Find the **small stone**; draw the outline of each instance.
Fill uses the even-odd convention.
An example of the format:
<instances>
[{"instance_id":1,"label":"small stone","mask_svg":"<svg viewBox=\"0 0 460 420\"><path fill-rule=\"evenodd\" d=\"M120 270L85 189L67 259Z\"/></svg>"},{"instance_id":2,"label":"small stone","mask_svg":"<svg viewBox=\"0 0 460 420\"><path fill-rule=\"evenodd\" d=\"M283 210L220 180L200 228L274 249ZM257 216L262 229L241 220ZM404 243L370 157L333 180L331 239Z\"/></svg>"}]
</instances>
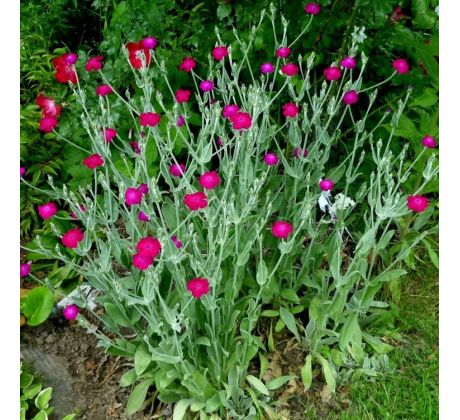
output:
<instances>
[{"instance_id":1,"label":"small stone","mask_svg":"<svg viewBox=\"0 0 460 420\"><path fill-rule=\"evenodd\" d=\"M50 334L46 339L45 342L48 344L52 344L54 343L56 339L55 336Z\"/></svg>"}]
</instances>

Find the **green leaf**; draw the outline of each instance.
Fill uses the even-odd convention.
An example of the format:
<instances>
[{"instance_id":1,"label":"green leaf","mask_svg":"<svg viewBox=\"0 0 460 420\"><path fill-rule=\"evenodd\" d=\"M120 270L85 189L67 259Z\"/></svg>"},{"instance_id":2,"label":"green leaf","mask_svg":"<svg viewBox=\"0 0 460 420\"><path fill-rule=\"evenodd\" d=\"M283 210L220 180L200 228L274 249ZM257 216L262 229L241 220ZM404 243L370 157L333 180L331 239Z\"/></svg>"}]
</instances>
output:
<instances>
[{"instance_id":1,"label":"green leaf","mask_svg":"<svg viewBox=\"0 0 460 420\"><path fill-rule=\"evenodd\" d=\"M143 406L149 387L153 384L153 379L147 379L135 386L128 399L126 410L127 414L131 415L140 410Z\"/></svg>"},{"instance_id":2,"label":"green leaf","mask_svg":"<svg viewBox=\"0 0 460 420\"><path fill-rule=\"evenodd\" d=\"M48 420L48 416L46 412L47 411L41 410L38 414L33 417L32 420Z\"/></svg>"},{"instance_id":3,"label":"green leaf","mask_svg":"<svg viewBox=\"0 0 460 420\"><path fill-rule=\"evenodd\" d=\"M339 340L339 346L342 351L344 351L354 335L360 332L360 328L357 319L357 314L353 314L349 316L346 320L340 333Z\"/></svg>"},{"instance_id":4,"label":"green leaf","mask_svg":"<svg viewBox=\"0 0 460 420\"><path fill-rule=\"evenodd\" d=\"M301 369L301 376L303 384L304 384L305 390L309 389L312 383L312 356L309 354L306 358L304 366Z\"/></svg>"},{"instance_id":5,"label":"green leaf","mask_svg":"<svg viewBox=\"0 0 460 420\"><path fill-rule=\"evenodd\" d=\"M112 303L107 302L104 305L106 311L108 316L115 322L119 325L124 327L128 327L132 325L130 321L117 305Z\"/></svg>"},{"instance_id":6,"label":"green leaf","mask_svg":"<svg viewBox=\"0 0 460 420\"><path fill-rule=\"evenodd\" d=\"M22 373L20 377L20 386L21 388L25 388L29 387L32 383L34 379L34 376L30 374L26 373Z\"/></svg>"},{"instance_id":7,"label":"green leaf","mask_svg":"<svg viewBox=\"0 0 460 420\"><path fill-rule=\"evenodd\" d=\"M387 282L391 281L404 275L408 272L407 271L403 269L397 269L393 270L387 271L379 275L369 282L369 285L372 286L376 285L380 283Z\"/></svg>"},{"instance_id":8,"label":"green leaf","mask_svg":"<svg viewBox=\"0 0 460 420\"><path fill-rule=\"evenodd\" d=\"M50 386L40 392L37 397L36 396L35 403L36 407L42 410L46 409L49 405L49 401L51 398L53 390Z\"/></svg>"},{"instance_id":9,"label":"green leaf","mask_svg":"<svg viewBox=\"0 0 460 420\"><path fill-rule=\"evenodd\" d=\"M144 344L142 344L137 348L134 359L135 372L137 376L140 376L147 368L152 361L152 357L151 355Z\"/></svg>"},{"instance_id":10,"label":"green leaf","mask_svg":"<svg viewBox=\"0 0 460 420\"><path fill-rule=\"evenodd\" d=\"M261 312L261 316L266 317L277 317L279 316L279 312L274 310L265 310Z\"/></svg>"},{"instance_id":11,"label":"green leaf","mask_svg":"<svg viewBox=\"0 0 460 420\"><path fill-rule=\"evenodd\" d=\"M256 377L251 375L247 375L246 378L247 380L254 389L263 394L269 396L269 391L265 385L257 378Z\"/></svg>"},{"instance_id":12,"label":"green leaf","mask_svg":"<svg viewBox=\"0 0 460 420\"><path fill-rule=\"evenodd\" d=\"M76 415L77 414L69 414L62 418L62 420L71 420L75 419Z\"/></svg>"},{"instance_id":13,"label":"green leaf","mask_svg":"<svg viewBox=\"0 0 460 420\"><path fill-rule=\"evenodd\" d=\"M220 19L222 19L230 15L232 9L231 5L227 4L220 4L217 8L217 17Z\"/></svg>"},{"instance_id":14,"label":"green leaf","mask_svg":"<svg viewBox=\"0 0 460 420\"><path fill-rule=\"evenodd\" d=\"M390 345L383 342L378 338L371 335L367 333L363 332L362 335L363 339L373 347L375 351L381 354L387 353L393 349L393 346Z\"/></svg>"},{"instance_id":15,"label":"green leaf","mask_svg":"<svg viewBox=\"0 0 460 420\"><path fill-rule=\"evenodd\" d=\"M31 399L35 397L40 391L42 387L42 384L38 383L39 384L35 384L29 387L24 390L24 395L29 399Z\"/></svg>"},{"instance_id":16,"label":"green leaf","mask_svg":"<svg viewBox=\"0 0 460 420\"><path fill-rule=\"evenodd\" d=\"M296 303L300 303L300 299L294 291L290 289L283 289L281 292L281 297L282 297L288 301Z\"/></svg>"},{"instance_id":17,"label":"green leaf","mask_svg":"<svg viewBox=\"0 0 460 420\"><path fill-rule=\"evenodd\" d=\"M187 409L191 402L191 400L189 399L183 399L179 401L178 401L175 405L173 413L173 420L183 420L185 417Z\"/></svg>"},{"instance_id":18,"label":"green leaf","mask_svg":"<svg viewBox=\"0 0 460 420\"><path fill-rule=\"evenodd\" d=\"M433 249L430 243L425 239L422 240L425 245L429 256L431 261L436 268L437 269L439 269L439 258L437 253Z\"/></svg>"},{"instance_id":19,"label":"green leaf","mask_svg":"<svg viewBox=\"0 0 460 420\"><path fill-rule=\"evenodd\" d=\"M211 346L211 342L210 342L209 338L203 336L201 337L200 337L194 342L198 345Z\"/></svg>"},{"instance_id":20,"label":"green leaf","mask_svg":"<svg viewBox=\"0 0 460 420\"><path fill-rule=\"evenodd\" d=\"M241 267L242 266L244 266L247 262L249 258L250 254L250 251L252 247L252 241L248 241L243 249L239 254L236 264Z\"/></svg>"},{"instance_id":21,"label":"green leaf","mask_svg":"<svg viewBox=\"0 0 460 420\"><path fill-rule=\"evenodd\" d=\"M298 333L295 321L295 319L291 312L282 306L280 309L280 315L282 320L286 325L289 330L294 334L299 341L300 341L300 337Z\"/></svg>"},{"instance_id":22,"label":"green leaf","mask_svg":"<svg viewBox=\"0 0 460 420\"><path fill-rule=\"evenodd\" d=\"M260 286L262 286L266 283L268 276L268 270L266 264L263 260L260 260L258 267L256 276L257 282Z\"/></svg>"},{"instance_id":23,"label":"green leaf","mask_svg":"<svg viewBox=\"0 0 460 420\"><path fill-rule=\"evenodd\" d=\"M336 393L335 392L336 383L334 375L334 370L326 359L324 359L321 355L317 355L317 357L321 364L323 369L323 371L325 378L327 384L332 393Z\"/></svg>"},{"instance_id":24,"label":"green leaf","mask_svg":"<svg viewBox=\"0 0 460 420\"><path fill-rule=\"evenodd\" d=\"M131 369L124 373L120 379L120 385L121 387L125 387L133 384L135 381L137 377L135 369Z\"/></svg>"},{"instance_id":25,"label":"green leaf","mask_svg":"<svg viewBox=\"0 0 460 420\"><path fill-rule=\"evenodd\" d=\"M430 107L438 102L438 95L434 89L426 89L424 93L417 97L411 102L410 107L415 107L417 106L422 108L426 108Z\"/></svg>"},{"instance_id":26,"label":"green leaf","mask_svg":"<svg viewBox=\"0 0 460 420\"><path fill-rule=\"evenodd\" d=\"M47 287L41 286L32 289L24 300L21 306L22 312L27 319L28 326L37 326L46 320L52 311L54 304L54 295Z\"/></svg>"},{"instance_id":27,"label":"green leaf","mask_svg":"<svg viewBox=\"0 0 460 420\"><path fill-rule=\"evenodd\" d=\"M295 375L285 375L276 378L270 381L266 386L267 389L271 391L279 388L292 379L297 378L297 376Z\"/></svg>"},{"instance_id":28,"label":"green leaf","mask_svg":"<svg viewBox=\"0 0 460 420\"><path fill-rule=\"evenodd\" d=\"M145 157L148 169L148 172L149 176L154 176L155 174L158 170L158 152L157 147L154 140L153 139L149 139L146 146Z\"/></svg>"}]
</instances>

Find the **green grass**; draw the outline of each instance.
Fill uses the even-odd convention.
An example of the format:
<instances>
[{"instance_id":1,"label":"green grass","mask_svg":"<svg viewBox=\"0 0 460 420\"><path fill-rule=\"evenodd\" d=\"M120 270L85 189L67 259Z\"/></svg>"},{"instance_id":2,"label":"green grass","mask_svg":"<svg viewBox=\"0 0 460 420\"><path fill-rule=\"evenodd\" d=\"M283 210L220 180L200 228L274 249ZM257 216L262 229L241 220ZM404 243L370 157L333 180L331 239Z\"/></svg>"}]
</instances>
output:
<instances>
[{"instance_id":1,"label":"green grass","mask_svg":"<svg viewBox=\"0 0 460 420\"><path fill-rule=\"evenodd\" d=\"M415 274L408 277L402 285L400 309L394 309L396 315L395 326L400 333L399 342L394 351L390 352L390 358L395 365L395 371L377 379L374 383L356 383L351 386L349 397L351 404L349 409L341 415L341 419L437 419L439 415L438 400L438 285L437 272L423 268Z\"/></svg>"}]
</instances>

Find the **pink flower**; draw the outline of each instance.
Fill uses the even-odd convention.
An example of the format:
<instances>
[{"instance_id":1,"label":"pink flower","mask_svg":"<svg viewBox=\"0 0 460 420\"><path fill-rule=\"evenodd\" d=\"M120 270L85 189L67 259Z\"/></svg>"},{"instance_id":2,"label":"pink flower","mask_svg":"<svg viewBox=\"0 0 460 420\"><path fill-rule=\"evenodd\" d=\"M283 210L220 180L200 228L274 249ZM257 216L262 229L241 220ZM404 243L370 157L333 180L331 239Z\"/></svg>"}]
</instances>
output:
<instances>
[{"instance_id":1,"label":"pink flower","mask_svg":"<svg viewBox=\"0 0 460 420\"><path fill-rule=\"evenodd\" d=\"M318 3L310 2L311 3L307 3L304 9L305 11L305 13L315 15L319 13L320 11L320 6Z\"/></svg>"},{"instance_id":2,"label":"pink flower","mask_svg":"<svg viewBox=\"0 0 460 420\"><path fill-rule=\"evenodd\" d=\"M44 116L39 122L39 129L44 132L47 133L52 132L55 127L57 127L58 123L57 119L55 117L49 116Z\"/></svg>"},{"instance_id":3,"label":"pink flower","mask_svg":"<svg viewBox=\"0 0 460 420\"><path fill-rule=\"evenodd\" d=\"M428 135L426 135L422 140L422 145L426 147L427 148L434 148L437 146L436 142L434 138Z\"/></svg>"},{"instance_id":4,"label":"pink flower","mask_svg":"<svg viewBox=\"0 0 460 420\"><path fill-rule=\"evenodd\" d=\"M409 67L408 62L404 59L397 59L392 62L392 66L395 70L396 72L400 74L404 74L408 72L409 71Z\"/></svg>"},{"instance_id":5,"label":"pink flower","mask_svg":"<svg viewBox=\"0 0 460 420\"><path fill-rule=\"evenodd\" d=\"M186 170L186 168L185 164L181 163L177 164L175 163L171 165L169 169L170 174L176 177L182 177Z\"/></svg>"},{"instance_id":6,"label":"pink flower","mask_svg":"<svg viewBox=\"0 0 460 420\"><path fill-rule=\"evenodd\" d=\"M140 270L143 271L149 268L153 263L154 259L148 251L140 251L134 255L133 258L133 265Z\"/></svg>"},{"instance_id":7,"label":"pink flower","mask_svg":"<svg viewBox=\"0 0 460 420\"><path fill-rule=\"evenodd\" d=\"M152 112L148 112L146 113L141 113L139 118L141 127L142 126L147 126L154 127L159 124L161 117L159 114Z\"/></svg>"},{"instance_id":8,"label":"pink flower","mask_svg":"<svg viewBox=\"0 0 460 420\"><path fill-rule=\"evenodd\" d=\"M202 91L204 92L208 92L214 89L214 84L212 81L208 80L205 80L201 81L199 86Z\"/></svg>"},{"instance_id":9,"label":"pink flower","mask_svg":"<svg viewBox=\"0 0 460 420\"><path fill-rule=\"evenodd\" d=\"M343 97L343 102L347 105L352 105L357 103L358 101L358 94L355 90L351 90L351 91L346 92Z\"/></svg>"},{"instance_id":10,"label":"pink flower","mask_svg":"<svg viewBox=\"0 0 460 420\"><path fill-rule=\"evenodd\" d=\"M100 70L103 68L103 64L102 59L103 61L103 56L100 55L95 57L90 57L87 62L85 68L87 72L96 71Z\"/></svg>"},{"instance_id":11,"label":"pink flower","mask_svg":"<svg viewBox=\"0 0 460 420\"><path fill-rule=\"evenodd\" d=\"M267 63L263 63L260 67L260 69L261 73L265 74L269 74L274 72L275 68L273 64L268 62Z\"/></svg>"},{"instance_id":12,"label":"pink flower","mask_svg":"<svg viewBox=\"0 0 460 420\"><path fill-rule=\"evenodd\" d=\"M147 67L149 66L151 61L151 57L149 49L144 47L142 41L136 43L130 42L126 44L126 48L128 49L129 53L129 60L133 68L138 69L143 68L142 57L142 53L144 54Z\"/></svg>"},{"instance_id":13,"label":"pink flower","mask_svg":"<svg viewBox=\"0 0 460 420\"><path fill-rule=\"evenodd\" d=\"M278 48L275 54L276 57L282 58L286 58L290 55L291 51L292 50L288 47L282 47Z\"/></svg>"},{"instance_id":14,"label":"pink flower","mask_svg":"<svg viewBox=\"0 0 460 420\"><path fill-rule=\"evenodd\" d=\"M172 236L171 239L174 244L178 249L182 247L182 242L179 240L178 240L176 236Z\"/></svg>"},{"instance_id":15,"label":"pink flower","mask_svg":"<svg viewBox=\"0 0 460 420\"><path fill-rule=\"evenodd\" d=\"M20 169L20 176L23 177L25 175L26 171L26 169L25 168L21 166Z\"/></svg>"},{"instance_id":16,"label":"pink flower","mask_svg":"<svg viewBox=\"0 0 460 420\"><path fill-rule=\"evenodd\" d=\"M290 63L286 63L288 64L283 65L281 69L281 72L286 75L289 76L293 76L299 73L299 68L296 64Z\"/></svg>"},{"instance_id":17,"label":"pink flower","mask_svg":"<svg viewBox=\"0 0 460 420\"><path fill-rule=\"evenodd\" d=\"M141 221L146 222L150 221L150 216L148 216L145 212L141 211L140 211L138 215L138 219Z\"/></svg>"},{"instance_id":18,"label":"pink flower","mask_svg":"<svg viewBox=\"0 0 460 420\"><path fill-rule=\"evenodd\" d=\"M43 95L39 95L36 100L36 104L41 108L43 117L54 117L56 118L60 116L61 108L60 106L56 104L55 100L51 97L46 97Z\"/></svg>"},{"instance_id":19,"label":"pink flower","mask_svg":"<svg viewBox=\"0 0 460 420\"><path fill-rule=\"evenodd\" d=\"M354 69L356 66L356 60L354 57L348 56L341 60L340 65L345 68L350 69Z\"/></svg>"},{"instance_id":20,"label":"pink flower","mask_svg":"<svg viewBox=\"0 0 460 420\"><path fill-rule=\"evenodd\" d=\"M56 80L60 83L67 83L69 82L73 84L77 84L77 76L74 65L79 57L73 53L67 53L53 59L52 64L56 71L54 75Z\"/></svg>"},{"instance_id":21,"label":"pink flower","mask_svg":"<svg viewBox=\"0 0 460 420\"><path fill-rule=\"evenodd\" d=\"M143 183L138 187L138 189L143 195L144 193L144 195L149 193L149 188L147 184Z\"/></svg>"},{"instance_id":22,"label":"pink flower","mask_svg":"<svg viewBox=\"0 0 460 420\"><path fill-rule=\"evenodd\" d=\"M139 241L136 246L136 250L139 252L144 252L148 255L153 259L157 257L161 250L161 245L160 241L156 238L149 236L150 237L145 237L139 240Z\"/></svg>"},{"instance_id":23,"label":"pink flower","mask_svg":"<svg viewBox=\"0 0 460 420\"><path fill-rule=\"evenodd\" d=\"M78 218L75 212L73 210L70 214L70 215L73 219L77 220ZM87 209L86 208L83 204L80 204L80 211L84 213Z\"/></svg>"},{"instance_id":24,"label":"pink flower","mask_svg":"<svg viewBox=\"0 0 460 420\"><path fill-rule=\"evenodd\" d=\"M139 147L139 143L135 141L131 142L130 143L130 144L134 152L139 155L141 152L140 148Z\"/></svg>"},{"instance_id":25,"label":"pink flower","mask_svg":"<svg viewBox=\"0 0 460 420\"><path fill-rule=\"evenodd\" d=\"M20 265L20 278L26 277L30 274L32 262L28 262Z\"/></svg>"},{"instance_id":26,"label":"pink flower","mask_svg":"<svg viewBox=\"0 0 460 420\"><path fill-rule=\"evenodd\" d=\"M208 204L207 201L207 197L205 193L203 192L197 192L190 194L186 194L184 198L184 203L190 210L195 211L197 210L206 208Z\"/></svg>"},{"instance_id":27,"label":"pink flower","mask_svg":"<svg viewBox=\"0 0 460 420\"><path fill-rule=\"evenodd\" d=\"M192 278L187 284L187 290L191 293L193 297L199 299L204 295L208 294L209 292L209 281L205 278Z\"/></svg>"},{"instance_id":28,"label":"pink flower","mask_svg":"<svg viewBox=\"0 0 460 420\"><path fill-rule=\"evenodd\" d=\"M277 164L279 160L278 156L274 153L269 152L264 155L264 161L267 165L272 166L276 165Z\"/></svg>"},{"instance_id":29,"label":"pink flower","mask_svg":"<svg viewBox=\"0 0 460 420\"><path fill-rule=\"evenodd\" d=\"M293 232L293 227L290 223L283 221L276 221L273 225L272 229L272 233L276 238L287 239L289 235Z\"/></svg>"},{"instance_id":30,"label":"pink flower","mask_svg":"<svg viewBox=\"0 0 460 420\"><path fill-rule=\"evenodd\" d=\"M244 112L237 112L237 113L231 116L230 118L231 124L232 122L233 129L238 130L248 129L251 127L252 123L252 119L250 115L248 113Z\"/></svg>"},{"instance_id":31,"label":"pink flower","mask_svg":"<svg viewBox=\"0 0 460 420\"><path fill-rule=\"evenodd\" d=\"M104 161L102 157L98 154L92 154L83 160L82 163L87 167L92 170L100 166L104 166Z\"/></svg>"},{"instance_id":32,"label":"pink flower","mask_svg":"<svg viewBox=\"0 0 460 420\"><path fill-rule=\"evenodd\" d=\"M158 43L157 39L151 36L148 36L141 41L141 46L145 49L154 49L157 47Z\"/></svg>"},{"instance_id":33,"label":"pink flower","mask_svg":"<svg viewBox=\"0 0 460 420\"><path fill-rule=\"evenodd\" d=\"M322 191L328 191L332 190L334 186L334 182L330 179L324 179L319 182L319 186Z\"/></svg>"},{"instance_id":34,"label":"pink flower","mask_svg":"<svg viewBox=\"0 0 460 420\"><path fill-rule=\"evenodd\" d=\"M300 149L297 147L295 147L293 153L295 158L299 158L300 154ZM308 155L308 150L306 149L302 149L302 153L303 157L307 157Z\"/></svg>"},{"instance_id":35,"label":"pink flower","mask_svg":"<svg viewBox=\"0 0 460 420\"><path fill-rule=\"evenodd\" d=\"M323 74L326 80L329 81L334 81L340 79L341 75L341 72L339 68L337 67L332 66L323 70Z\"/></svg>"},{"instance_id":36,"label":"pink flower","mask_svg":"<svg viewBox=\"0 0 460 420\"><path fill-rule=\"evenodd\" d=\"M58 210L56 204L53 202L49 202L42 205L38 206L38 213L43 220L46 220L51 218L56 215L56 214Z\"/></svg>"},{"instance_id":37,"label":"pink flower","mask_svg":"<svg viewBox=\"0 0 460 420\"><path fill-rule=\"evenodd\" d=\"M189 101L191 93L189 90L178 89L175 94L176 101L179 103L185 103Z\"/></svg>"},{"instance_id":38,"label":"pink flower","mask_svg":"<svg viewBox=\"0 0 460 420\"><path fill-rule=\"evenodd\" d=\"M182 70L186 72L191 72L196 66L196 61L191 57L185 57L179 66L179 70Z\"/></svg>"},{"instance_id":39,"label":"pink flower","mask_svg":"<svg viewBox=\"0 0 460 420\"><path fill-rule=\"evenodd\" d=\"M112 142L113 138L115 138L117 134L116 130L112 128L105 128L103 131L103 136L104 134L105 141L109 143Z\"/></svg>"},{"instance_id":40,"label":"pink flower","mask_svg":"<svg viewBox=\"0 0 460 420\"><path fill-rule=\"evenodd\" d=\"M72 65L76 63L78 59L78 55L75 53L68 53L63 55L66 57L64 59L65 63L69 65Z\"/></svg>"},{"instance_id":41,"label":"pink flower","mask_svg":"<svg viewBox=\"0 0 460 420\"><path fill-rule=\"evenodd\" d=\"M415 195L411 196L407 196L407 207L411 210L418 213L424 212L427 208L429 204L429 200L427 198L420 195Z\"/></svg>"},{"instance_id":42,"label":"pink flower","mask_svg":"<svg viewBox=\"0 0 460 420\"><path fill-rule=\"evenodd\" d=\"M228 104L230 105L225 105L222 111L223 118L224 117L229 119L233 116L237 114L239 110L239 106L235 104Z\"/></svg>"},{"instance_id":43,"label":"pink flower","mask_svg":"<svg viewBox=\"0 0 460 420\"><path fill-rule=\"evenodd\" d=\"M183 115L179 115L176 125L178 127L180 127L184 125L185 124L185 120Z\"/></svg>"},{"instance_id":44,"label":"pink flower","mask_svg":"<svg viewBox=\"0 0 460 420\"><path fill-rule=\"evenodd\" d=\"M221 138L222 137L217 137L216 142L218 146L223 146L223 142Z\"/></svg>"},{"instance_id":45,"label":"pink flower","mask_svg":"<svg viewBox=\"0 0 460 420\"><path fill-rule=\"evenodd\" d=\"M217 187L220 183L220 178L217 172L213 171L210 171L205 173L200 176L199 181L200 185L205 189L211 190Z\"/></svg>"},{"instance_id":46,"label":"pink flower","mask_svg":"<svg viewBox=\"0 0 460 420\"><path fill-rule=\"evenodd\" d=\"M296 117L299 112L299 107L294 103L290 102L283 105L283 115L288 118L292 118Z\"/></svg>"},{"instance_id":47,"label":"pink flower","mask_svg":"<svg viewBox=\"0 0 460 420\"><path fill-rule=\"evenodd\" d=\"M63 310L63 315L66 320L72 321L76 319L79 313L79 308L74 304L69 304L71 305L67 305Z\"/></svg>"},{"instance_id":48,"label":"pink flower","mask_svg":"<svg viewBox=\"0 0 460 420\"><path fill-rule=\"evenodd\" d=\"M84 233L79 228L75 228L69 230L62 236L61 241L64 246L68 248L77 248L79 242L83 240L84 238Z\"/></svg>"},{"instance_id":49,"label":"pink flower","mask_svg":"<svg viewBox=\"0 0 460 420\"><path fill-rule=\"evenodd\" d=\"M141 203L143 194L142 193L139 189L130 187L126 190L125 195L125 201L126 205L130 206L139 204Z\"/></svg>"},{"instance_id":50,"label":"pink flower","mask_svg":"<svg viewBox=\"0 0 460 420\"><path fill-rule=\"evenodd\" d=\"M107 84L103 84L105 85L100 85L96 87L96 95L101 96L105 96L113 92L112 88Z\"/></svg>"},{"instance_id":51,"label":"pink flower","mask_svg":"<svg viewBox=\"0 0 460 420\"><path fill-rule=\"evenodd\" d=\"M228 50L226 46L218 46L213 49L212 54L215 60L220 61L222 60L229 55L229 54Z\"/></svg>"}]
</instances>

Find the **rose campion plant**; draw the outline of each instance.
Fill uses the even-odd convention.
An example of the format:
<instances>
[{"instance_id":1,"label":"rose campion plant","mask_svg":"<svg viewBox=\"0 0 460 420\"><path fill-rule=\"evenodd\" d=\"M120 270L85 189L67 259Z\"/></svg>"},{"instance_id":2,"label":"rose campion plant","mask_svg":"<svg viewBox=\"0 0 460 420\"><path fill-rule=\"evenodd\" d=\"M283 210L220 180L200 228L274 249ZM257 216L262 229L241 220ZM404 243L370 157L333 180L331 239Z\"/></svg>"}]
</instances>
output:
<instances>
[{"instance_id":1,"label":"rose campion plant","mask_svg":"<svg viewBox=\"0 0 460 420\"><path fill-rule=\"evenodd\" d=\"M261 317L275 317L277 330L286 327L308 353L301 375L306 388L311 384L313 363L320 364L331 392L346 369L373 370L388 363L385 353L391 348L365 329L374 308L385 306L374 299L384 283L405 274L398 266L409 250L403 248L386 267L377 266L376 257L392 240L397 219L425 211L429 203L415 200L438 171L432 154L417 191L400 191L414 165L402 170L408 148L393 157L390 145L407 97L393 114L383 113L380 124L367 127L367 118L378 92L362 80L368 57L360 55L360 72L351 72L354 66L331 63L318 88L311 82L315 71L322 76L323 69L313 69L314 54L301 64L285 63L275 73L243 59L237 63L218 35L216 48L210 52L209 69L187 56L178 66L196 87L194 94L184 93L170 81L159 51L144 42L128 43L124 52L141 96L137 99L117 91L105 75L106 64L89 73L99 87L97 108L89 108L88 96L95 89L73 80L81 71L72 64L68 81L82 111L82 124L93 144L81 164L92 174L93 182L73 192L50 181L52 202L79 215L64 232L48 219L60 241L54 250L44 246L38 236L36 252L76 265L85 282L98 292L97 302L105 309L95 326L84 298L76 296L67 318L75 320L96 334L108 352L133 359L133 368L122 377L123 387L137 383L127 406L130 414L140 409L149 386L153 386L162 402L175 403L177 416L189 409L241 419L256 418L258 407L270 412L270 393L292 378L287 376L265 384L247 372L253 357L272 348L272 330L267 332L268 342L253 331ZM344 160L334 165L329 158L333 148L342 147L340 133L344 118L351 115L354 123ZM109 133L107 127L122 127L116 117L127 108L136 141L121 128ZM265 60L285 58L294 46L285 39ZM241 69L250 66L258 76L245 88L239 80ZM349 231L355 205L366 209L360 227ZM148 170L148 153L153 149L160 157L159 169L153 176ZM306 31L320 10L316 3L308 3ZM374 131L384 123L392 127L388 138L375 140ZM246 44L240 44L244 58L265 16L264 12ZM189 109L197 111L202 121L198 128L187 124ZM348 91L360 96L360 102L352 107L341 100ZM356 57L360 41L355 30L347 57ZM156 76L165 79L170 90L162 92L156 90ZM112 160L115 148L121 151L123 170ZM284 112L280 126L271 116ZM207 85L193 83L198 73ZM232 63L231 78L224 62L228 59ZM362 173L364 160L373 173ZM176 123L182 114L185 118L181 128ZM104 141L100 133L110 134L110 141ZM395 74L389 61L387 74ZM425 146L421 153L430 154L430 148ZM275 24L276 15L273 9L270 18ZM180 142L184 152L175 153ZM411 246L424 238L422 233Z\"/></svg>"}]
</instances>

